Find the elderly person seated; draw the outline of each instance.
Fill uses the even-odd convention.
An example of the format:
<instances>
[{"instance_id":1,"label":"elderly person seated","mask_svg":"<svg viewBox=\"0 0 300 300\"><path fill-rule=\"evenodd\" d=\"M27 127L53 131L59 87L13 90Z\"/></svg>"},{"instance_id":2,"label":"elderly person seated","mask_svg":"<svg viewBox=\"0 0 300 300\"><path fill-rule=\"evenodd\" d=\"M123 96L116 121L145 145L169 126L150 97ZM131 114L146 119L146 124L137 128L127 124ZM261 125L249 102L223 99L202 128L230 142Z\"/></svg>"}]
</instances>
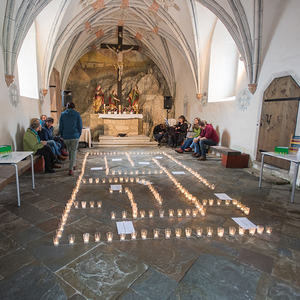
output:
<instances>
[{"instance_id":1,"label":"elderly person seated","mask_svg":"<svg viewBox=\"0 0 300 300\"><path fill-rule=\"evenodd\" d=\"M52 168L58 167L54 165L55 159L55 157L50 147L48 146L46 141L41 141L39 136L38 133L41 129L40 119L35 118L31 120L30 126L25 133L23 140L23 145L24 151L31 151L35 154L43 156L45 161L45 173L53 173L56 171Z\"/></svg>"}]
</instances>

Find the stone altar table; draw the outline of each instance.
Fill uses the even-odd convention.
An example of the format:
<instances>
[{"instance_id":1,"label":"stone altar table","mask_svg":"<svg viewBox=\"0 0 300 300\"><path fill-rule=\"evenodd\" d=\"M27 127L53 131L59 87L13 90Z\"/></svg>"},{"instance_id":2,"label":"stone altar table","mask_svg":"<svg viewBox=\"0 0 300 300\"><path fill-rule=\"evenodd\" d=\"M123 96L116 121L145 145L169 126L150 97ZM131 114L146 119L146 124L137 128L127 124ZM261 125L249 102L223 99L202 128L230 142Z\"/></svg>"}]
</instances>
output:
<instances>
[{"instance_id":1,"label":"stone altar table","mask_svg":"<svg viewBox=\"0 0 300 300\"><path fill-rule=\"evenodd\" d=\"M129 136L135 136L141 134L142 126L143 115L141 114L99 114L98 118L103 120L104 135L107 136L115 136L121 133L127 134Z\"/></svg>"}]
</instances>

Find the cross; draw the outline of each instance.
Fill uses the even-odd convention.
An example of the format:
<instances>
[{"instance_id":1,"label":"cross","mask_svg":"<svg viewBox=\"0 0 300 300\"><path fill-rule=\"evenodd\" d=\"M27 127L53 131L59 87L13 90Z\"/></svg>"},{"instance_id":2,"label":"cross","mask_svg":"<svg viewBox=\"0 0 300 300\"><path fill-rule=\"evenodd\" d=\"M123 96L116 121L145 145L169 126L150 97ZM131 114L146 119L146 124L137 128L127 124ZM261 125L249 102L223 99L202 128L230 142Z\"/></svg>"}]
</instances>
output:
<instances>
[{"instance_id":1,"label":"cross","mask_svg":"<svg viewBox=\"0 0 300 300\"><path fill-rule=\"evenodd\" d=\"M139 46L133 45L123 45L123 26L118 26L118 44L101 44L101 48L104 49L108 49L112 50L116 53L118 58L117 75L117 88L118 100L119 98L121 104L123 105L122 98L122 83L123 63L123 58L121 62L119 58L119 57L123 57L123 53L132 50L139 50Z\"/></svg>"}]
</instances>

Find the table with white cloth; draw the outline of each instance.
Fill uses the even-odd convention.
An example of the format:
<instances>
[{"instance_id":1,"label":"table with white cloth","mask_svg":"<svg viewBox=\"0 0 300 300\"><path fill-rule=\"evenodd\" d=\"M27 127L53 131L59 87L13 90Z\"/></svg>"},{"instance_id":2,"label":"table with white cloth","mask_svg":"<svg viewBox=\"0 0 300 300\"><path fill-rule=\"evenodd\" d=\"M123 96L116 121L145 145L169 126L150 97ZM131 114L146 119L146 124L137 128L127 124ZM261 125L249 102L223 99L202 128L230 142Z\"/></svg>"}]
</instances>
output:
<instances>
[{"instance_id":1,"label":"table with white cloth","mask_svg":"<svg viewBox=\"0 0 300 300\"><path fill-rule=\"evenodd\" d=\"M262 184L263 171L264 163L264 158L265 156L269 156L285 160L290 161L290 162L295 164L295 168L293 181L292 186L291 203L295 202L294 201L295 192L297 179L298 175L299 166L300 162L297 158L297 155L289 154L281 154L273 152L262 152L262 157L260 174L259 181L259 188L261 188Z\"/></svg>"},{"instance_id":2,"label":"table with white cloth","mask_svg":"<svg viewBox=\"0 0 300 300\"><path fill-rule=\"evenodd\" d=\"M82 129L82 134L81 134L79 142L83 142L86 143L86 146L87 144L90 149L92 145L91 136L91 132L89 127L87 127Z\"/></svg>"},{"instance_id":3,"label":"table with white cloth","mask_svg":"<svg viewBox=\"0 0 300 300\"><path fill-rule=\"evenodd\" d=\"M31 157L31 161L32 179L32 188L35 189L34 172L33 152L17 151L13 152L12 151L9 155L0 157L0 165L13 165L15 168L16 178L17 194L18 206L20 206L20 198L19 183L18 164L18 163L29 156Z\"/></svg>"}]
</instances>

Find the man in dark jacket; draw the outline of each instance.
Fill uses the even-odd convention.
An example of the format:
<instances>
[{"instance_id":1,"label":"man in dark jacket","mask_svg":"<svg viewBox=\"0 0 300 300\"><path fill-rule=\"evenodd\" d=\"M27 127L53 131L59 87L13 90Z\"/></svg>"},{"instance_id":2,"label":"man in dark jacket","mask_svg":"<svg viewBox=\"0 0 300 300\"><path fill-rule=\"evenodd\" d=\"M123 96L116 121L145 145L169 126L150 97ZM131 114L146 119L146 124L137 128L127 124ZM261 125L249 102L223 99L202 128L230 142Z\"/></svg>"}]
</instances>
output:
<instances>
[{"instance_id":1,"label":"man in dark jacket","mask_svg":"<svg viewBox=\"0 0 300 300\"><path fill-rule=\"evenodd\" d=\"M79 113L75 109L75 104L71 102L67 104L67 108L61 115L59 123L59 130L62 137L68 149L70 162L69 167L69 176L73 175L73 170L76 163L76 158L78 145L82 130L82 120Z\"/></svg>"},{"instance_id":2,"label":"man in dark jacket","mask_svg":"<svg viewBox=\"0 0 300 300\"><path fill-rule=\"evenodd\" d=\"M159 124L155 126L153 130L153 136L154 138L158 143L160 147L160 144L162 140L166 135L166 126L163 124Z\"/></svg>"}]
</instances>

